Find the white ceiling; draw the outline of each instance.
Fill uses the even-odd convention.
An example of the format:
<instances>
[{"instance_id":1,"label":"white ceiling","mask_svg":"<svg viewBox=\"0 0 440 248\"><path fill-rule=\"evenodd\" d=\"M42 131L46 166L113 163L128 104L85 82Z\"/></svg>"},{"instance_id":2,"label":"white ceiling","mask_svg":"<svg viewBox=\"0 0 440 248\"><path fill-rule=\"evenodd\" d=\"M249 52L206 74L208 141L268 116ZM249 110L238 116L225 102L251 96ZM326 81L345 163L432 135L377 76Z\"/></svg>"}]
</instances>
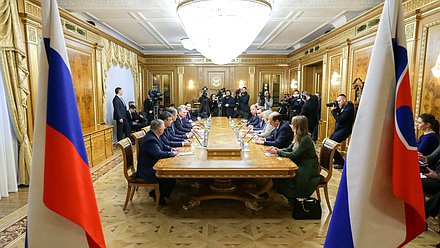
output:
<instances>
[{"instance_id":1,"label":"white ceiling","mask_svg":"<svg viewBox=\"0 0 440 248\"><path fill-rule=\"evenodd\" d=\"M59 6L66 9L87 20L94 21L97 27L105 30L137 48L146 54L157 53L161 54L184 53L191 53L191 51L185 50L180 43L180 39L187 37L176 13L176 0L62 0L58 0ZM286 54L299 47L315 39L330 30L352 19L364 11L380 4L384 0L274 0L272 6L273 8L271 18L246 53L282 53Z\"/></svg>"}]
</instances>

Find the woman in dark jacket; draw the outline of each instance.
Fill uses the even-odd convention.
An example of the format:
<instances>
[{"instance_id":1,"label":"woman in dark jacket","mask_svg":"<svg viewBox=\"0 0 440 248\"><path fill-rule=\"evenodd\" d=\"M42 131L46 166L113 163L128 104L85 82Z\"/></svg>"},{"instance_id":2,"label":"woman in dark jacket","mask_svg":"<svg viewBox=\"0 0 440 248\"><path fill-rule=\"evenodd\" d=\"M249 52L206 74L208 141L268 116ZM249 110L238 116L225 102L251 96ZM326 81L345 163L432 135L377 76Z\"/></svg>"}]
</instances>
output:
<instances>
[{"instance_id":1,"label":"woman in dark jacket","mask_svg":"<svg viewBox=\"0 0 440 248\"><path fill-rule=\"evenodd\" d=\"M315 190L320 180L318 168L318 160L313 142L308 132L307 118L304 116L296 116L292 118L292 126L294 134L294 138L292 143L288 148L280 149L273 147L269 148L269 153L278 154L278 156L290 158L298 167L295 177L291 178L277 178L270 180L261 191L256 194L262 197L267 197L267 193L273 185L282 194L291 202L295 198L306 198L311 196Z\"/></svg>"}]
</instances>

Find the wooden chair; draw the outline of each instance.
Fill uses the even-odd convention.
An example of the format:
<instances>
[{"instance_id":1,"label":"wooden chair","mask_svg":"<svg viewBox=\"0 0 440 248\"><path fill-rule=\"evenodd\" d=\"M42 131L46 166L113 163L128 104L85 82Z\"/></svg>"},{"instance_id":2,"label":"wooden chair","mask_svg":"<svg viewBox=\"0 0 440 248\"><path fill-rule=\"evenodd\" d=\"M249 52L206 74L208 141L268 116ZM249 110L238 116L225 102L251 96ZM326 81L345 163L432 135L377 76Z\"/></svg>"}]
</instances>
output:
<instances>
[{"instance_id":1,"label":"wooden chair","mask_svg":"<svg viewBox=\"0 0 440 248\"><path fill-rule=\"evenodd\" d=\"M326 176L320 175L321 179L317 187L316 192L318 199L321 200L320 193L320 188L323 188L326 200L330 212L331 214L332 210L329 199L328 190L328 183L332 176L332 172L333 166L332 168L334 154L339 144L331 139L326 138L322 143L319 156L320 172L324 171L328 174Z\"/></svg>"},{"instance_id":2,"label":"wooden chair","mask_svg":"<svg viewBox=\"0 0 440 248\"><path fill-rule=\"evenodd\" d=\"M145 135L149 130L150 132L150 126L145 126L147 127L143 127L141 130L145 132Z\"/></svg>"},{"instance_id":3,"label":"wooden chair","mask_svg":"<svg viewBox=\"0 0 440 248\"><path fill-rule=\"evenodd\" d=\"M135 144L136 156L139 157L140 146L142 142L144 137L147 134L142 130L137 132L131 134L131 135L135 141Z\"/></svg>"},{"instance_id":4,"label":"wooden chair","mask_svg":"<svg viewBox=\"0 0 440 248\"><path fill-rule=\"evenodd\" d=\"M133 158L133 154L131 142L129 138L125 138L117 143L117 147L121 149L123 156L124 160L123 161L124 175L127 181L127 192L126 199L123 210L125 211L128 205L128 201L132 199L135 192L138 187L154 188L156 196L156 209L159 210L159 203L160 195L159 184L155 183L147 182L140 178L135 177L135 172Z\"/></svg>"}]
</instances>

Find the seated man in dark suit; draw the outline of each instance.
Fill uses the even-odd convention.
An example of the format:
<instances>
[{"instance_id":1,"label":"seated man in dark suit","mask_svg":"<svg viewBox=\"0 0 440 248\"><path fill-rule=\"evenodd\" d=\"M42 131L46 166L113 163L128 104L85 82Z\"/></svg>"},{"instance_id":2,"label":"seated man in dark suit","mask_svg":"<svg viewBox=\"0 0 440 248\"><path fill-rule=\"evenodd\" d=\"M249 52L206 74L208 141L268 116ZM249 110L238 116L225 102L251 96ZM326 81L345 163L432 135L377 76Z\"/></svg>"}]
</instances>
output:
<instances>
[{"instance_id":1,"label":"seated man in dark suit","mask_svg":"<svg viewBox=\"0 0 440 248\"><path fill-rule=\"evenodd\" d=\"M197 119L197 117L195 111L192 110L192 107L190 102L185 102L185 104L184 104L187 110L187 115L185 119L185 120L189 122L194 121L198 120Z\"/></svg>"},{"instance_id":2,"label":"seated man in dark suit","mask_svg":"<svg viewBox=\"0 0 440 248\"><path fill-rule=\"evenodd\" d=\"M181 131L176 128L176 124L175 126L178 116L177 111L175 108L171 107L166 110L171 113L173 121L170 127L166 128L169 129L166 131L170 132L171 136L177 138L186 139L191 138L193 137L193 133L189 132L190 133L182 131Z\"/></svg>"},{"instance_id":3,"label":"seated man in dark suit","mask_svg":"<svg viewBox=\"0 0 440 248\"><path fill-rule=\"evenodd\" d=\"M165 129L164 122L161 120L153 120L150 124L150 130L145 136L141 144L138 159L138 165L136 175L142 179L147 182L158 182L160 189L160 205L166 205L165 198L169 198L174 188L176 180L169 178L157 178L156 173L153 167L159 159L173 157L177 154L177 150L166 145L160 140L160 137L163 133ZM155 194L154 190L149 193L151 197L155 198Z\"/></svg>"},{"instance_id":4,"label":"seated man in dark suit","mask_svg":"<svg viewBox=\"0 0 440 248\"><path fill-rule=\"evenodd\" d=\"M262 108L261 108L257 110L257 115L258 119L257 123L253 126L253 131L258 132L263 130L266 124L264 120L263 121Z\"/></svg>"},{"instance_id":5,"label":"seated man in dark suit","mask_svg":"<svg viewBox=\"0 0 440 248\"><path fill-rule=\"evenodd\" d=\"M163 142L165 144L171 147L177 147L190 146L191 142L187 140L177 141L170 135L169 131L166 130L170 127L171 127L173 120L172 118L172 114L166 111L163 111L159 116L160 119L164 121L165 129L164 134L160 136L160 138Z\"/></svg>"},{"instance_id":6,"label":"seated man in dark suit","mask_svg":"<svg viewBox=\"0 0 440 248\"><path fill-rule=\"evenodd\" d=\"M186 118L187 112L186 107L183 105L182 105L177 108L177 110L178 114L176 119L175 124L176 129L186 133L191 132L192 128L192 126L189 122L190 127L184 121L185 116Z\"/></svg>"},{"instance_id":7,"label":"seated man in dark suit","mask_svg":"<svg viewBox=\"0 0 440 248\"><path fill-rule=\"evenodd\" d=\"M127 112L127 119L129 123L131 131L140 131L143 126L143 116L138 114L136 111L136 107L135 105L131 105L130 104L129 109Z\"/></svg>"},{"instance_id":8,"label":"seated man in dark suit","mask_svg":"<svg viewBox=\"0 0 440 248\"><path fill-rule=\"evenodd\" d=\"M248 121L246 125L247 126L255 126L257 123L258 125L259 119L257 115L257 106L254 104L250 106L251 117Z\"/></svg>"},{"instance_id":9,"label":"seated man in dark suit","mask_svg":"<svg viewBox=\"0 0 440 248\"><path fill-rule=\"evenodd\" d=\"M275 112L270 114L269 118L270 122L270 126L271 125L275 127L275 129L270 136L265 139L264 138L260 138L255 142L258 144L263 144L267 146L272 146L276 147L280 149L286 148L292 143L293 139L293 133L292 129L287 121L283 121L282 119L282 115L277 112Z\"/></svg>"}]
</instances>

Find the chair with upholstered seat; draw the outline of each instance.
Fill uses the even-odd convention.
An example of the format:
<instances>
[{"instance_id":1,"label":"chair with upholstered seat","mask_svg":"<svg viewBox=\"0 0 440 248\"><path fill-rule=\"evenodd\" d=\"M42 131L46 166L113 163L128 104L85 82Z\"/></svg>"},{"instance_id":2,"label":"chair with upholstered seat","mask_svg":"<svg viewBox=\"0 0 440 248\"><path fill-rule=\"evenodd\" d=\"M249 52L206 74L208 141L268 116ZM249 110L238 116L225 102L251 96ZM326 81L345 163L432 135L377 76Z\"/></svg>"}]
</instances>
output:
<instances>
[{"instance_id":1,"label":"chair with upholstered seat","mask_svg":"<svg viewBox=\"0 0 440 248\"><path fill-rule=\"evenodd\" d=\"M320 193L320 188L323 188L328 208L331 214L332 210L330 203L328 192L328 183L332 176L332 171L333 167L332 166L334 154L339 144L331 139L326 138L322 143L319 156L320 173L324 170L327 174L326 176L320 175L320 182L317 187L316 192L318 199L321 200Z\"/></svg>"},{"instance_id":2,"label":"chair with upholstered seat","mask_svg":"<svg viewBox=\"0 0 440 248\"><path fill-rule=\"evenodd\" d=\"M127 192L126 199L123 210L125 211L128 205L128 201L132 199L137 188L140 187L150 188L154 188L156 196L156 209L159 210L159 203L160 195L159 184L154 182L147 182L142 179L135 176L134 162L133 158L133 154L131 142L129 138L125 138L117 143L117 147L121 149L123 156L123 161L124 175L127 182Z\"/></svg>"}]
</instances>

